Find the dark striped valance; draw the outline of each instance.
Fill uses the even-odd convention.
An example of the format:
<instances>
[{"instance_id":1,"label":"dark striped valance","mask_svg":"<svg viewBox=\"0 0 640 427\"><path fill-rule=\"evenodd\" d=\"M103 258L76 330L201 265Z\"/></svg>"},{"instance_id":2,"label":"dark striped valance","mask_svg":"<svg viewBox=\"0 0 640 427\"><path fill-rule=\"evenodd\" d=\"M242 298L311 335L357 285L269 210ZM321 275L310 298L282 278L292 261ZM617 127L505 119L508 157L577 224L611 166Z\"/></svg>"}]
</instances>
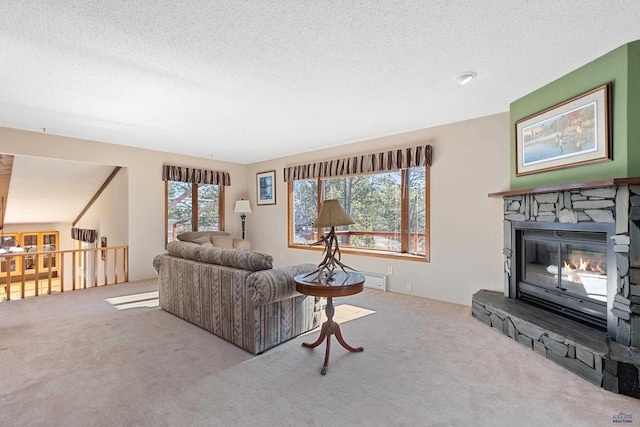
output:
<instances>
[{"instance_id":1,"label":"dark striped valance","mask_svg":"<svg viewBox=\"0 0 640 427\"><path fill-rule=\"evenodd\" d=\"M393 150L382 152L314 163L289 167L284 168L284 182L304 179L311 179L388 171L392 171L421 166L431 166L432 158L432 147L427 145L410 148Z\"/></svg>"},{"instance_id":2,"label":"dark striped valance","mask_svg":"<svg viewBox=\"0 0 640 427\"><path fill-rule=\"evenodd\" d=\"M229 186L231 185L229 172L224 172L175 166L169 165L163 165L162 179L165 181L176 181L218 185Z\"/></svg>"},{"instance_id":3,"label":"dark striped valance","mask_svg":"<svg viewBox=\"0 0 640 427\"><path fill-rule=\"evenodd\" d=\"M96 241L97 237L97 231L93 229L82 229L73 227L71 230L71 235L72 239L92 243Z\"/></svg>"}]
</instances>

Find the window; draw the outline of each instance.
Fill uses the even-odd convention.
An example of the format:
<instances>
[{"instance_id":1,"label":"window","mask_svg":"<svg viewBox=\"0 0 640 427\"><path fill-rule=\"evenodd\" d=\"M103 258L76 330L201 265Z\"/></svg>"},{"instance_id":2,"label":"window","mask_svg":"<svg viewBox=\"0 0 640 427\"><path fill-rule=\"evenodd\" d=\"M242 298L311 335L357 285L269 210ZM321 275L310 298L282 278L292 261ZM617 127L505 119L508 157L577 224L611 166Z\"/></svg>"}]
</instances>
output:
<instances>
[{"instance_id":1,"label":"window","mask_svg":"<svg viewBox=\"0 0 640 427\"><path fill-rule=\"evenodd\" d=\"M224 229L221 211L223 190L223 186L211 184L199 184L177 181L166 181L167 219L167 243L175 240L180 233L195 231L218 231Z\"/></svg>"},{"instance_id":2,"label":"window","mask_svg":"<svg viewBox=\"0 0 640 427\"><path fill-rule=\"evenodd\" d=\"M411 255L420 260L428 259L428 167L420 166L400 170L364 175L355 175L331 178L307 179L293 180L289 182L290 216L290 245L308 245L318 240L318 230L311 226L317 217L320 200L337 199L354 222L352 225L336 227L336 233L340 240L340 248L346 252L364 253L383 256Z\"/></svg>"},{"instance_id":3,"label":"window","mask_svg":"<svg viewBox=\"0 0 640 427\"><path fill-rule=\"evenodd\" d=\"M232 184L229 173L216 171L168 165L163 165L162 178L165 182L166 206L166 243L176 240L178 235L185 232L198 231L224 231L224 187Z\"/></svg>"},{"instance_id":4,"label":"window","mask_svg":"<svg viewBox=\"0 0 640 427\"><path fill-rule=\"evenodd\" d=\"M290 197L293 196L293 209L294 211L292 227L294 231L292 240L289 244L308 244L317 241L317 229L311 227L313 222L317 217L318 213L318 180L297 180L289 183L292 187L293 191L289 191Z\"/></svg>"}]
</instances>

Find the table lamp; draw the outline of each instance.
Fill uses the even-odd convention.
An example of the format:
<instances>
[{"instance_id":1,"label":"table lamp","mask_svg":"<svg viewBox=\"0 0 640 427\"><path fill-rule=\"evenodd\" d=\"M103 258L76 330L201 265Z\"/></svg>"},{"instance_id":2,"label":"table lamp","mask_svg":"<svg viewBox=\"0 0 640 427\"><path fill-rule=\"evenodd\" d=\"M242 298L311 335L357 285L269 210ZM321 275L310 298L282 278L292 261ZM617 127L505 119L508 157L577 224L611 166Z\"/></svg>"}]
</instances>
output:
<instances>
[{"instance_id":1,"label":"table lamp","mask_svg":"<svg viewBox=\"0 0 640 427\"><path fill-rule=\"evenodd\" d=\"M324 258L315 270L305 276L306 277L317 274L313 282L330 282L333 280L334 270L337 266L346 272L344 268L354 269L340 262L341 254L337 237L335 233L335 226L347 225L354 224L354 222L343 209L338 200L332 199L323 201L317 220L311 225L315 228L323 228L330 227L330 231L316 242L312 245L323 243L326 245L323 253Z\"/></svg>"},{"instance_id":2,"label":"table lamp","mask_svg":"<svg viewBox=\"0 0 640 427\"><path fill-rule=\"evenodd\" d=\"M242 231L242 239L245 240L245 227L246 215L251 213L250 201L242 199L235 202L234 213L241 213Z\"/></svg>"}]
</instances>

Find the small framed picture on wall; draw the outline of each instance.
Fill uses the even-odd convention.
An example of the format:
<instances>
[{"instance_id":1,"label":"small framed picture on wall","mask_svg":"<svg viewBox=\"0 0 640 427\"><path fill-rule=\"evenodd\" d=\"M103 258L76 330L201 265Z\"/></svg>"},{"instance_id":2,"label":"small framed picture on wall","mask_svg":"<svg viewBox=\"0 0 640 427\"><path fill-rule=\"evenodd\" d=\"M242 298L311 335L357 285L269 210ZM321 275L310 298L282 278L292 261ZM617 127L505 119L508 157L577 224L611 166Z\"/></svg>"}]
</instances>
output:
<instances>
[{"instance_id":1,"label":"small framed picture on wall","mask_svg":"<svg viewBox=\"0 0 640 427\"><path fill-rule=\"evenodd\" d=\"M271 170L273 171L268 171L257 173L257 205L276 205L276 193L275 170Z\"/></svg>"},{"instance_id":2,"label":"small framed picture on wall","mask_svg":"<svg viewBox=\"0 0 640 427\"><path fill-rule=\"evenodd\" d=\"M108 246L107 243L107 237L102 236L101 239L101 246L102 248L106 248ZM101 260L104 261L105 261L106 257L106 250L101 250Z\"/></svg>"}]
</instances>

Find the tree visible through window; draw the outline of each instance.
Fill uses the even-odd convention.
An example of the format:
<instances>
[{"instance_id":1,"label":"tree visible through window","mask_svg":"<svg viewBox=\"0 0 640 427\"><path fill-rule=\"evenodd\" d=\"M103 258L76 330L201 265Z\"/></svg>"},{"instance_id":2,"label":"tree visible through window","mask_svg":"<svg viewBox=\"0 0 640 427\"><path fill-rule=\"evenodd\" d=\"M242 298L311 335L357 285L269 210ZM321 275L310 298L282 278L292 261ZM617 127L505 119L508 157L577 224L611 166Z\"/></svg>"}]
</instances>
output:
<instances>
[{"instance_id":1,"label":"tree visible through window","mask_svg":"<svg viewBox=\"0 0 640 427\"><path fill-rule=\"evenodd\" d=\"M166 181L167 195L167 243L175 240L178 234L193 231L217 231L221 229L220 201L224 186L210 184L196 184L188 182L172 181Z\"/></svg>"},{"instance_id":2,"label":"tree visible through window","mask_svg":"<svg viewBox=\"0 0 640 427\"><path fill-rule=\"evenodd\" d=\"M220 231L220 218L219 205L220 198L219 196L221 187L217 185L203 184L198 184L198 208L197 212L198 220L198 231Z\"/></svg>"},{"instance_id":3,"label":"tree visible through window","mask_svg":"<svg viewBox=\"0 0 640 427\"><path fill-rule=\"evenodd\" d=\"M293 236L293 244L302 244L313 243L317 238L317 230L311 227L318 214L318 187L317 180L298 180L292 182L293 188L293 199L294 197L293 207L294 211L293 226L294 231Z\"/></svg>"},{"instance_id":4,"label":"tree visible through window","mask_svg":"<svg viewBox=\"0 0 640 427\"><path fill-rule=\"evenodd\" d=\"M405 253L426 256L428 248L428 237L427 233L428 213L427 175L425 167L413 167L405 170L357 176L351 176L313 180L292 180L292 238L290 244L294 245L314 243L318 238L318 230L311 227L318 214L318 200L337 199L355 224L336 228L336 233L340 239L340 248L346 247L373 250L389 253Z\"/></svg>"}]
</instances>

